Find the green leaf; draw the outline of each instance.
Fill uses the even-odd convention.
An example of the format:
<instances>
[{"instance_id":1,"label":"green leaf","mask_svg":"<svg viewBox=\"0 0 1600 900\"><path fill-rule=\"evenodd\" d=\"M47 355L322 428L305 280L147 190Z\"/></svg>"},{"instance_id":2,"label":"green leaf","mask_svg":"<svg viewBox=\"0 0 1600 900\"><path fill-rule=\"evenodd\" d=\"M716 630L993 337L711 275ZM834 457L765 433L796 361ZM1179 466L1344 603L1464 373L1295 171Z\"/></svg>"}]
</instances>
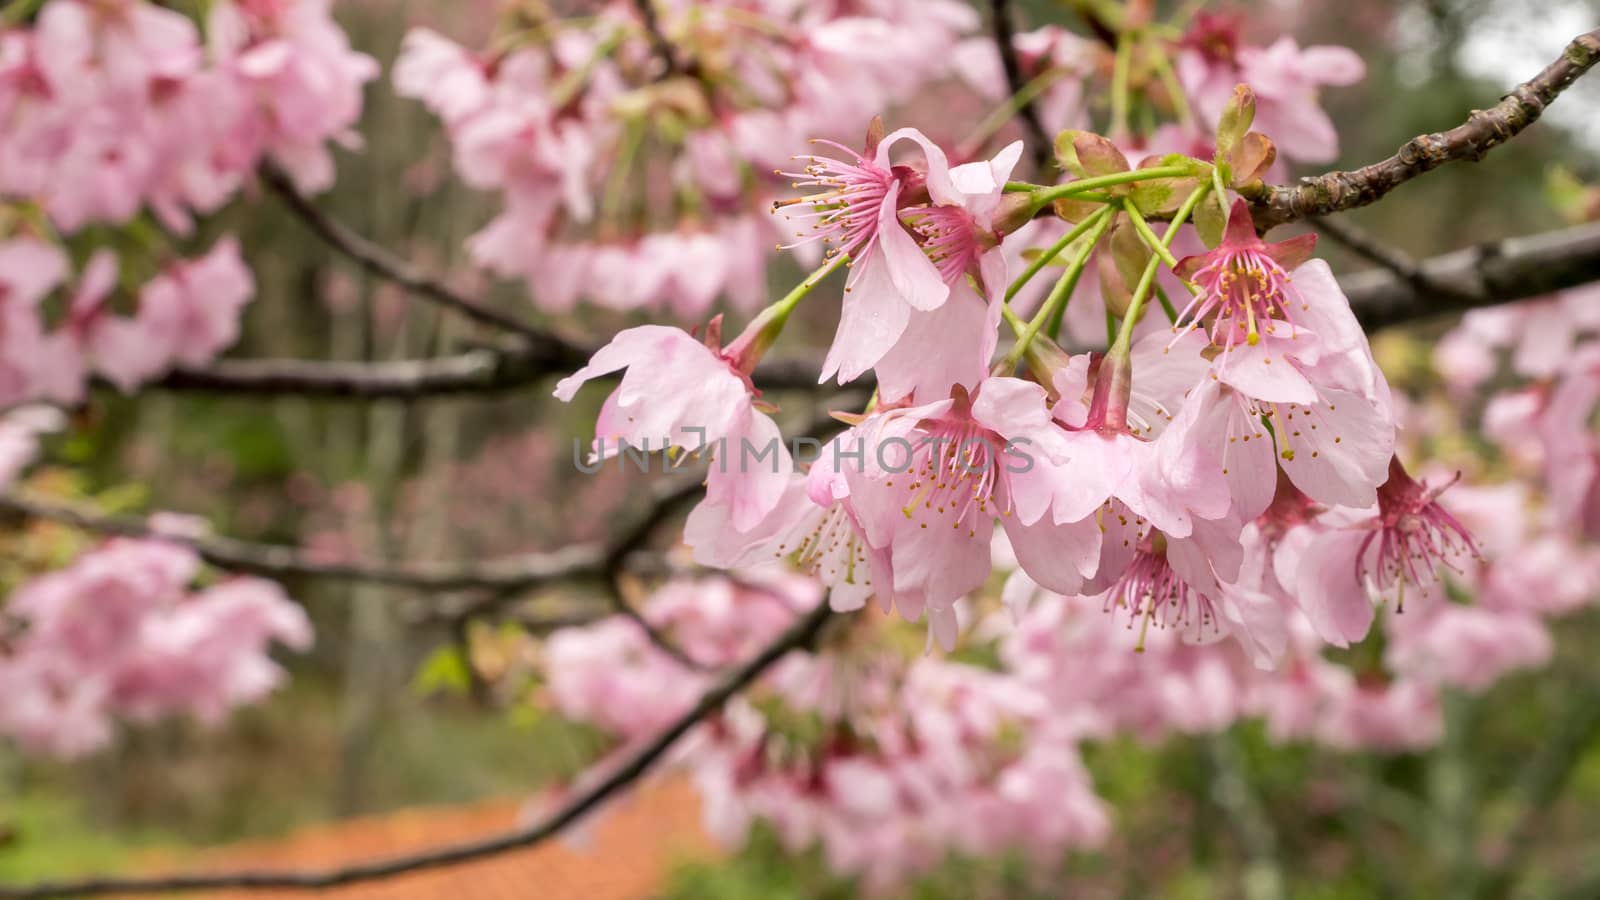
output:
<instances>
[{"instance_id":1,"label":"green leaf","mask_svg":"<svg viewBox=\"0 0 1600 900\"><path fill-rule=\"evenodd\" d=\"M1228 213L1223 205L1226 201L1225 197L1220 199L1215 196L1210 196L1196 207L1193 216L1193 223L1201 238L1208 248L1215 248L1222 242L1227 223Z\"/></svg>"},{"instance_id":2,"label":"green leaf","mask_svg":"<svg viewBox=\"0 0 1600 900\"><path fill-rule=\"evenodd\" d=\"M413 691L425 695L443 692L448 693L464 693L469 689L471 680L467 662L456 645L447 645L437 649L422 663L413 681Z\"/></svg>"}]
</instances>

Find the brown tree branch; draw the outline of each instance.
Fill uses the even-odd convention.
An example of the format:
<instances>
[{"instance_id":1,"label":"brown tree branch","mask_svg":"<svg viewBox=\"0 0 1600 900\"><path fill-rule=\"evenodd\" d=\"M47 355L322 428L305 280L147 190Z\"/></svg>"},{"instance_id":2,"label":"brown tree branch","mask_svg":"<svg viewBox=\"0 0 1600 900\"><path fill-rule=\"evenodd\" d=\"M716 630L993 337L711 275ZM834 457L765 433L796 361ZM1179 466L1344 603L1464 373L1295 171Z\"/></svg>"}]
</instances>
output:
<instances>
[{"instance_id":1,"label":"brown tree branch","mask_svg":"<svg viewBox=\"0 0 1600 900\"><path fill-rule=\"evenodd\" d=\"M990 0L991 33L1000 59L1010 95L1016 97L1023 93L1026 86L1014 45L1015 29L1009 0ZM1018 105L1017 114L1032 145L1032 152L1037 169L1042 172L1053 166L1054 154L1053 142L1043 124L1032 97Z\"/></svg>"},{"instance_id":2,"label":"brown tree branch","mask_svg":"<svg viewBox=\"0 0 1600 900\"><path fill-rule=\"evenodd\" d=\"M1354 254L1420 288L1429 287L1420 281L1422 276L1416 261L1404 253L1379 241L1363 230L1341 218L1331 217L1316 217L1308 220L1310 226Z\"/></svg>"},{"instance_id":3,"label":"brown tree branch","mask_svg":"<svg viewBox=\"0 0 1600 900\"><path fill-rule=\"evenodd\" d=\"M49 882L27 885L0 885L0 900L47 900L51 898L168 893L216 890L314 890L373 881L475 860L535 845L552 837L646 774L682 737L752 683L792 650L812 646L831 614L826 600L803 616L749 660L726 674L691 707L602 779L577 793L567 804L532 825L495 837L453 845L387 860L318 871L253 871L146 878L95 878L71 882Z\"/></svg>"},{"instance_id":4,"label":"brown tree branch","mask_svg":"<svg viewBox=\"0 0 1600 900\"><path fill-rule=\"evenodd\" d=\"M1263 231L1284 223L1372 204L1407 181L1453 160L1478 160L1531 125L1560 94L1600 60L1600 28L1574 38L1564 50L1563 55L1530 80L1518 86L1491 108L1473 111L1465 123L1443 132L1418 136L1406 142L1394 156L1351 172L1335 171L1303 179L1295 186L1256 185L1239 191L1252 203L1256 226Z\"/></svg>"},{"instance_id":5,"label":"brown tree branch","mask_svg":"<svg viewBox=\"0 0 1600 900\"><path fill-rule=\"evenodd\" d=\"M387 279L440 305L453 309L472 320L516 335L544 353L559 355L570 348L568 342L528 323L492 308L436 279L423 274L406 261L398 258L327 213L299 192L287 175L271 165L262 166L260 174L264 184L282 199L287 208L311 230L331 246L372 274Z\"/></svg>"},{"instance_id":6,"label":"brown tree branch","mask_svg":"<svg viewBox=\"0 0 1600 900\"><path fill-rule=\"evenodd\" d=\"M1515 301L1600 280L1600 226L1586 225L1489 243L1423 260L1415 265L1417 278L1382 269L1356 273L1340 279L1360 320L1372 329L1404 324L1410 321ZM515 349L475 350L435 359L372 363L291 360L223 360L204 370L180 370L151 386L168 390L257 395L293 394L337 398L419 398L502 391L526 387L553 373L573 371L588 358L583 350L558 365ZM815 360L779 359L758 366L754 383L766 390L817 390Z\"/></svg>"},{"instance_id":7,"label":"brown tree branch","mask_svg":"<svg viewBox=\"0 0 1600 900\"><path fill-rule=\"evenodd\" d=\"M1551 232L1486 243L1422 261L1417 268L1418 281L1407 281L1386 270L1371 270L1340 279L1360 322L1370 332L1394 325L1539 296L1600 280L1600 222Z\"/></svg>"},{"instance_id":8,"label":"brown tree branch","mask_svg":"<svg viewBox=\"0 0 1600 900\"><path fill-rule=\"evenodd\" d=\"M660 77L667 78L679 73L681 69L676 58L673 46L662 31L653 0L633 0L633 5L638 14L655 56L665 65Z\"/></svg>"},{"instance_id":9,"label":"brown tree branch","mask_svg":"<svg viewBox=\"0 0 1600 900\"><path fill-rule=\"evenodd\" d=\"M453 355L425 359L373 362L305 360L288 358L221 360L204 369L178 369L148 387L171 391L251 395L298 395L353 399L415 399L496 392L526 388L553 374L569 374L585 364L593 350L569 345L554 355L529 346L472 349ZM819 390L815 360L775 359L758 366L753 381L762 390Z\"/></svg>"},{"instance_id":10,"label":"brown tree branch","mask_svg":"<svg viewBox=\"0 0 1600 900\"><path fill-rule=\"evenodd\" d=\"M6 494L0 496L0 512L28 518L54 521L97 534L165 541L189 547L209 563L229 570L274 577L305 576L382 584L429 591L472 590L525 590L554 581L600 576L611 557L606 548L594 545L575 545L547 553L531 553L468 566L423 563L391 564L321 560L297 548L249 542L221 536L179 534L154 527L143 518L108 516L75 507Z\"/></svg>"}]
</instances>

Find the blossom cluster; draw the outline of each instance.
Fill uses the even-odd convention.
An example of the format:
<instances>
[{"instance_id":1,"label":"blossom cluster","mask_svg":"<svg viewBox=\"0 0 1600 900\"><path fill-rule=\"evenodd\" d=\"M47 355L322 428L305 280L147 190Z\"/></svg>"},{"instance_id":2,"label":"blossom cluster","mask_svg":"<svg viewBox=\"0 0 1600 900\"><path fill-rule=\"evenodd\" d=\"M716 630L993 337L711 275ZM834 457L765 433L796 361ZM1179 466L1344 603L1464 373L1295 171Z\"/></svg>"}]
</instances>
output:
<instances>
[{"instance_id":1,"label":"blossom cluster","mask_svg":"<svg viewBox=\"0 0 1600 900\"><path fill-rule=\"evenodd\" d=\"M185 15L146 0L55 0L44 5L31 25L0 30L0 116L7 124L0 136L0 196L38 202L58 229L69 233L91 224L123 225L147 206L170 231L188 232L192 214L213 212L230 198L263 160L279 165L304 192L327 189L334 178L328 140L354 144L363 84L377 74L375 61L351 50L345 35L330 18L328 0L222 0L209 4L204 33Z\"/></svg>"},{"instance_id":2,"label":"blossom cluster","mask_svg":"<svg viewBox=\"0 0 1600 900\"><path fill-rule=\"evenodd\" d=\"M73 405L82 401L89 376L97 375L127 392L179 365L200 366L209 362L238 339L242 310L255 293L254 281L233 238L220 239L203 257L170 263L137 290L136 308L129 314L118 313L112 306L120 292L118 255L110 249L97 250L74 280L67 254L58 246L30 236L0 242L0 403L0 408L35 400ZM64 314L53 328L49 324L45 301L54 294L60 295Z\"/></svg>"},{"instance_id":3,"label":"blossom cluster","mask_svg":"<svg viewBox=\"0 0 1600 900\"><path fill-rule=\"evenodd\" d=\"M1178 735L1217 734L1244 720L1259 720L1276 743L1311 742L1341 750L1414 753L1443 736L1443 691L1481 692L1511 673L1544 665L1552 653L1547 621L1592 603L1600 553L1559 529L1543 535L1523 489L1514 483L1452 490L1449 508L1506 555L1471 563L1452 575L1453 588L1474 595L1475 604L1439 602L1383 617L1385 653L1367 664L1333 661L1309 617L1295 609L1286 616L1287 646L1276 669L1260 669L1243 645L1194 646L1175 630L1140 631L1083 599L1043 590L1020 568L1010 543L998 534L991 551L1009 610L975 601L958 605L973 655L948 658L898 651L891 619L868 613L846 619L812 655L790 655L757 688L702 725L675 759L700 791L706 827L719 841L737 847L757 820L768 825L791 853L818 847L830 869L883 893L929 871L952 853L982 856L1018 851L1048 867L1070 850L1099 848L1109 836L1108 812L1080 758L1085 748L1121 737L1156 744ZM689 670L649 639L637 622L617 617L552 633L542 662L547 702L563 715L616 736L621 751L651 737L695 703L711 676ZM817 586L770 562L730 574L672 579L640 607L645 618L699 662L711 667L736 664L821 599ZM1266 518L1278 528L1306 528L1309 520L1280 507Z\"/></svg>"},{"instance_id":4,"label":"blossom cluster","mask_svg":"<svg viewBox=\"0 0 1600 900\"><path fill-rule=\"evenodd\" d=\"M778 665L755 694L734 700L721 714L698 728L681 758L702 795L706 825L717 839L737 845L757 819L768 823L791 852L819 845L830 868L881 888L899 884L956 850L979 855L1022 849L1047 860L1064 848L1097 844L1109 832L1109 814L1095 795L1074 743L1084 732L1056 714L1046 696L1013 676L929 657L901 660L870 642L880 634L866 634L821 656L792 656ZM618 618L556 632L546 645L545 674L551 704L571 720L586 722L622 739L622 749L649 736L692 705L706 684L649 641L637 623ZM698 660L711 666L736 663L822 600L816 582L769 570L742 572L739 578L679 579L668 583L646 603L641 612Z\"/></svg>"},{"instance_id":5,"label":"blossom cluster","mask_svg":"<svg viewBox=\"0 0 1600 900\"><path fill-rule=\"evenodd\" d=\"M1020 328L1013 352L993 363L1008 279L1003 247L1014 208L1004 190L1021 148L1015 143L990 160L951 166L943 149L914 129L870 135L866 152L807 158L815 191L796 204L850 265L839 328L822 370L823 380L877 376L877 398L839 441L876 449L852 461L826 452L802 474L793 466L714 465L685 537L701 563L722 567L787 556L828 584L837 609L859 608L870 595L912 620L927 617L931 636L948 649L956 642L955 603L989 580L989 538L1000 525L1031 578L1057 594L1095 596L1140 624L1175 628L1197 643L1233 637L1269 667L1287 647L1287 611L1299 608L1327 642L1341 646L1364 637L1379 599L1399 603L1407 585L1426 591L1439 567L1477 555L1472 537L1395 458L1393 399L1359 324L1326 264L1310 257L1310 236L1269 245L1257 236L1244 201L1236 202L1214 248L1171 267L1192 300L1163 328L1125 308L1121 332L1106 352L1069 355L1030 328ZM597 447L655 439L696 451L708 441L758 445L778 432L750 380L753 363L787 313L762 316L725 349L714 329L703 341L662 325L624 331L556 392L568 400L586 379L627 368L597 424ZM1079 157L1121 157L1107 141L1079 138ZM1028 466L1016 466L996 449L1021 445L1029 449ZM911 145L921 158L894 160L896 145Z\"/></svg>"},{"instance_id":6,"label":"blossom cluster","mask_svg":"<svg viewBox=\"0 0 1600 900\"><path fill-rule=\"evenodd\" d=\"M69 756L90 752L111 741L117 720L144 721L183 713L214 724L232 708L255 701L279 685L284 673L266 654L273 641L303 651L312 641L311 627L303 611L273 582L251 577L226 578L198 590L190 589L202 562L193 550L162 540L113 539L61 570L32 579L11 593L0 622L0 691L7 699L0 707L0 732L30 752Z\"/></svg>"},{"instance_id":7,"label":"blossom cluster","mask_svg":"<svg viewBox=\"0 0 1600 900\"><path fill-rule=\"evenodd\" d=\"M455 170L467 185L500 194L504 210L468 243L474 261L499 275L527 280L541 309L561 312L580 300L618 309L648 309L684 319L703 317L721 298L746 311L761 304L773 245L793 237L788 226L770 216L770 202L787 179L775 174L806 137L853 131L882 108L910 99L919 88L946 71L948 50L979 25L974 9L953 0L877 0L847 4L764 2L657 3L653 26L641 17L638 3L611 0L580 19L508 20L492 49L478 54L424 28L409 34L393 72L398 93L419 99L442 121L451 144ZM657 48L649 27L665 36L671 51Z\"/></svg>"},{"instance_id":8,"label":"blossom cluster","mask_svg":"<svg viewBox=\"0 0 1600 900\"><path fill-rule=\"evenodd\" d=\"M99 376L126 392L178 365L203 366L237 339L241 311L255 290L233 237L221 237L198 259L178 260L157 247L144 212L174 235L193 232L194 218L218 211L266 164L283 171L303 193L325 190L335 178L329 142L355 147L364 84L377 75L376 61L352 50L325 0L221 0L207 5L203 23L147 0L52 0L28 18L0 28L0 263L0 408L36 400L71 405L82 401L87 377ZM106 240L99 227L122 230L124 240ZM72 260L83 266L74 279Z\"/></svg>"}]
</instances>

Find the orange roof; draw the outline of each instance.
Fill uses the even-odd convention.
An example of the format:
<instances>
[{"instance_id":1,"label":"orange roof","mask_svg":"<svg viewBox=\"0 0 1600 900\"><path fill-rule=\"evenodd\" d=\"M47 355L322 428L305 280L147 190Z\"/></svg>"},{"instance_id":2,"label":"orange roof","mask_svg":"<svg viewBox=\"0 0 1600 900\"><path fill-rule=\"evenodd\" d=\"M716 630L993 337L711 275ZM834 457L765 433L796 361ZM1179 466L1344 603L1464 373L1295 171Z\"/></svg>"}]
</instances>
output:
<instances>
[{"instance_id":1,"label":"orange roof","mask_svg":"<svg viewBox=\"0 0 1600 900\"><path fill-rule=\"evenodd\" d=\"M657 895L671 866L685 859L704 859L718 852L700 824L698 800L691 786L680 778L638 786L629 796L615 802L575 833L525 850L512 851L476 862L320 892L314 896L350 900L518 900L530 897L593 900L638 900ZM393 814L310 827L282 839L229 846L201 854L203 870L286 868L317 869L396 856L421 849L499 834L518 826L519 801L494 801L466 807L410 809ZM267 898L307 898L306 892L253 891L208 893L209 900L263 900Z\"/></svg>"}]
</instances>

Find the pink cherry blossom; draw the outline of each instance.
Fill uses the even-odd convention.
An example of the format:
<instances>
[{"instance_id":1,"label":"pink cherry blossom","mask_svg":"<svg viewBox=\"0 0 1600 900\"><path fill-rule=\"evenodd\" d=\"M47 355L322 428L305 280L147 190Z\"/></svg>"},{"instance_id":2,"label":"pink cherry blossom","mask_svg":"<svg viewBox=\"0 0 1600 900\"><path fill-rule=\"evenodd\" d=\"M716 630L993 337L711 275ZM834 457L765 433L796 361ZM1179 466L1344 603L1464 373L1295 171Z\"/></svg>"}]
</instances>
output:
<instances>
[{"instance_id":1,"label":"pink cherry blossom","mask_svg":"<svg viewBox=\"0 0 1600 900\"><path fill-rule=\"evenodd\" d=\"M17 478L34 460L38 452L38 441L42 435L58 431L65 425L65 418L58 410L48 407L31 407L23 406L0 414L0 491L9 488Z\"/></svg>"},{"instance_id":2,"label":"pink cherry blossom","mask_svg":"<svg viewBox=\"0 0 1600 900\"><path fill-rule=\"evenodd\" d=\"M1299 557L1278 562L1280 579L1292 571L1295 596L1323 639L1339 647L1364 638L1374 619L1374 603L1393 600L1397 611L1403 611L1407 587L1426 596L1441 578L1438 567L1459 571L1466 562L1480 557L1475 541L1462 524L1436 501L1449 484L1431 488L1412 479L1397 460L1391 460L1389 478L1378 491L1377 516L1337 515L1320 524L1321 533L1295 543Z\"/></svg>"},{"instance_id":3,"label":"pink cherry blossom","mask_svg":"<svg viewBox=\"0 0 1600 900\"><path fill-rule=\"evenodd\" d=\"M1247 206L1240 200L1234 207L1224 242L1214 251L1182 261L1179 273L1192 278L1201 290L1182 315L1185 329L1206 328L1219 352L1212 364L1211 382L1193 397L1193 437L1215 449L1242 516L1254 517L1267 507L1275 481L1274 454L1295 485L1320 502L1356 507L1371 505L1393 450L1394 420L1388 387L1344 295L1324 262L1304 259L1311 242L1297 238L1271 246L1256 237Z\"/></svg>"},{"instance_id":4,"label":"pink cherry blossom","mask_svg":"<svg viewBox=\"0 0 1600 900\"><path fill-rule=\"evenodd\" d=\"M990 540L996 519L1000 520L1024 569L1039 583L1070 593L1097 571L1102 531L1094 519L1056 520L1041 507L1022 508L1018 501L1031 493L1020 487L1034 470L1065 461L1064 432L1050 419L1043 387L1016 379L996 377L984 380L971 398L959 389L953 398L924 406L891 410L868 419L853 432L865 450L866 464L846 472L849 505L870 546L887 554L893 585L878 584L880 603L891 604L909 620L928 614L932 637L948 649L956 640L955 602L987 580L990 569Z\"/></svg>"},{"instance_id":5,"label":"pink cherry blossom","mask_svg":"<svg viewBox=\"0 0 1600 900\"><path fill-rule=\"evenodd\" d=\"M238 339L242 309L254 295L255 287L253 277L241 258L237 240L230 236L220 240L202 257L173 264L141 289L136 321L149 339L159 341L173 362L188 366L204 366Z\"/></svg>"},{"instance_id":6,"label":"pink cherry blossom","mask_svg":"<svg viewBox=\"0 0 1600 900\"><path fill-rule=\"evenodd\" d=\"M1338 135L1325 111L1318 105L1318 89L1325 85L1344 86L1362 80L1366 70L1361 58L1347 48L1323 45L1300 48L1293 38L1284 35L1266 49L1242 44L1238 21L1231 16L1199 13L1178 57L1177 70L1180 80L1206 122L1218 121L1237 84L1248 84L1256 95L1255 129L1269 136L1283 155L1304 163L1328 163L1338 156Z\"/></svg>"},{"instance_id":7,"label":"pink cherry blossom","mask_svg":"<svg viewBox=\"0 0 1600 900\"><path fill-rule=\"evenodd\" d=\"M276 585L254 578L232 578L195 593L188 589L201 564L194 551L164 541L116 539L80 557L70 567L25 582L13 595L6 611L26 624L21 637L0 648L0 686L11 700L0 708L0 730L30 750L69 756L94 751L113 739L115 719L145 720L185 713L215 724L232 708L259 699L281 682L282 671L265 655L272 641L302 651L311 643L310 622Z\"/></svg>"},{"instance_id":8,"label":"pink cherry blossom","mask_svg":"<svg viewBox=\"0 0 1600 900\"><path fill-rule=\"evenodd\" d=\"M625 368L619 387L607 398L596 424L595 458L602 459L620 454L623 445L642 450L664 450L671 446L695 452L711 449L715 457L708 480L708 499L715 504L728 506L736 529L753 529L782 499L793 464L776 424L756 406L757 395L747 375L755 359L742 357L740 349L751 340L748 335L725 350L713 334L704 344L680 329L661 326L642 326L622 331L596 353L590 363L558 383L554 395L566 403L585 382Z\"/></svg>"}]
</instances>

